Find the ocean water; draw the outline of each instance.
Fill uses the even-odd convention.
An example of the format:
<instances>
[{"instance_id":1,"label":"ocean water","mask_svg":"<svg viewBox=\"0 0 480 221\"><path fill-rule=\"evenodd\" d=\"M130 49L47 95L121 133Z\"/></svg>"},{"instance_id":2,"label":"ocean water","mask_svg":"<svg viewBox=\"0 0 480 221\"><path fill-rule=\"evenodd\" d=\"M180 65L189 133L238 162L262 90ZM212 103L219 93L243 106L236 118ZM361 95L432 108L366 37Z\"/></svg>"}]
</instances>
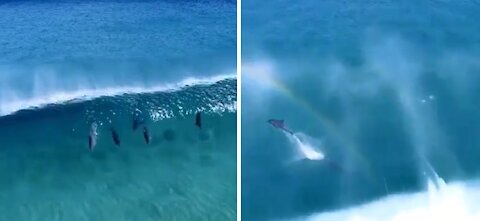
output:
<instances>
[{"instance_id":1,"label":"ocean water","mask_svg":"<svg viewBox=\"0 0 480 221\"><path fill-rule=\"evenodd\" d=\"M1 106L0 113L4 115L21 108L53 102L62 97L72 98L96 89L101 95L114 88L129 88L134 87L149 88L177 83L189 78L208 78L224 75L235 75L236 57L236 2L223 0L201 1L167 1L11 1L1 4L0 33L1 56L0 65L0 100ZM67 96L79 91L83 92L74 95Z\"/></svg>"},{"instance_id":2,"label":"ocean water","mask_svg":"<svg viewBox=\"0 0 480 221\"><path fill-rule=\"evenodd\" d=\"M236 216L236 78L235 1L9 1L0 5L0 101L0 216L0 220L234 220ZM97 135L96 146L89 151L89 133L95 123ZM195 113L201 113L202 127L195 127ZM121 145L114 145L111 129L117 132ZM151 142L146 143L142 132L145 125ZM135 120L145 122L135 130L133 126Z\"/></svg>"},{"instance_id":3,"label":"ocean water","mask_svg":"<svg viewBox=\"0 0 480 221\"><path fill-rule=\"evenodd\" d=\"M281 0L262 2L242 0L242 219L247 220L374 220L480 220L479 180L480 176L480 141L476 138L480 133L480 47L480 31L477 24L480 5L474 1L308 1L294 2ZM283 119L286 126L294 135L285 132L267 123L268 119Z\"/></svg>"}]
</instances>

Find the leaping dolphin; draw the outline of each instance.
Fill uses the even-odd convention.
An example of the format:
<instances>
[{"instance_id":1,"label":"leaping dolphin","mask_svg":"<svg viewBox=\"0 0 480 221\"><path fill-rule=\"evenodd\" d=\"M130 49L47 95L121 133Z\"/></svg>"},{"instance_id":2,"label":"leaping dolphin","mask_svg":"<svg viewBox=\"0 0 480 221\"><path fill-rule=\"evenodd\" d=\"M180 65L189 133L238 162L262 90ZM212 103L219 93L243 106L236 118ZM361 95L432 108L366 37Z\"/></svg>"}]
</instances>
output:
<instances>
[{"instance_id":1,"label":"leaping dolphin","mask_svg":"<svg viewBox=\"0 0 480 221\"><path fill-rule=\"evenodd\" d=\"M266 121L274 127L284 131L292 135L294 135L294 133L286 127L285 122L284 124L284 120L272 119L268 119L270 120Z\"/></svg>"},{"instance_id":2,"label":"leaping dolphin","mask_svg":"<svg viewBox=\"0 0 480 221\"><path fill-rule=\"evenodd\" d=\"M93 150L96 145L96 141L98 133L97 132L97 125L95 122L91 124L90 130L88 138L89 146L89 150L93 151Z\"/></svg>"}]
</instances>

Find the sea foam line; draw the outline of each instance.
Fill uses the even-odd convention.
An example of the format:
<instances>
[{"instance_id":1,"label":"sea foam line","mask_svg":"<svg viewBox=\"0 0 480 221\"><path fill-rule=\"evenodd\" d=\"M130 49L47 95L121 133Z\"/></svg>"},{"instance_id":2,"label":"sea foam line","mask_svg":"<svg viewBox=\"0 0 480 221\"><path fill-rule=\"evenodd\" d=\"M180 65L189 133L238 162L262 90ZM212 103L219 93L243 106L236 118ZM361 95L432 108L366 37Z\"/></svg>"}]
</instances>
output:
<instances>
[{"instance_id":1,"label":"sea foam line","mask_svg":"<svg viewBox=\"0 0 480 221\"><path fill-rule=\"evenodd\" d=\"M0 116L9 115L21 110L37 108L52 104L57 104L69 102L77 102L94 99L99 97L112 96L116 96L124 94L132 94L149 93L169 91L177 91L189 86L206 85L210 85L223 80L236 79L236 74L223 74L210 77L199 78L195 77L188 77L176 83L170 83L160 84L152 87L132 86L107 87L103 88L90 88L80 89L73 91L55 91L53 93L31 98L23 98L19 99L14 97L9 97L7 101L2 101L0 104Z\"/></svg>"}]
</instances>

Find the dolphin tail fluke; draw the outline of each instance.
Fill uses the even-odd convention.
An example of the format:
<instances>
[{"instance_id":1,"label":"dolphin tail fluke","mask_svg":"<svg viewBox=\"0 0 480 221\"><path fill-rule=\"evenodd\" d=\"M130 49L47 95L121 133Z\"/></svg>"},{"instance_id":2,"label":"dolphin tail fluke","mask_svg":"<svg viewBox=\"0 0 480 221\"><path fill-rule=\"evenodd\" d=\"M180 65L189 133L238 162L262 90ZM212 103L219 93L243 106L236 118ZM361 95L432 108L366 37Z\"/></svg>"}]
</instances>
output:
<instances>
[{"instance_id":1,"label":"dolphin tail fluke","mask_svg":"<svg viewBox=\"0 0 480 221\"><path fill-rule=\"evenodd\" d=\"M291 134L293 136L296 134L292 131L287 129L287 132Z\"/></svg>"},{"instance_id":2,"label":"dolphin tail fluke","mask_svg":"<svg viewBox=\"0 0 480 221\"><path fill-rule=\"evenodd\" d=\"M292 131L286 128L282 128L284 131L293 136L296 134Z\"/></svg>"}]
</instances>

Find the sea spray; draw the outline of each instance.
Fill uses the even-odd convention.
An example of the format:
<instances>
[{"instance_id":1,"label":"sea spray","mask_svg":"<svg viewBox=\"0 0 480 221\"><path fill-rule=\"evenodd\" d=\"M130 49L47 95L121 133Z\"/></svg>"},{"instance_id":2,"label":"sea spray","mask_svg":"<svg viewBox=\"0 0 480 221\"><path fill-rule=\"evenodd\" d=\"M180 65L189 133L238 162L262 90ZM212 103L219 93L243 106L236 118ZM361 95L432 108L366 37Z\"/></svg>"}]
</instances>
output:
<instances>
[{"instance_id":1,"label":"sea spray","mask_svg":"<svg viewBox=\"0 0 480 221\"><path fill-rule=\"evenodd\" d=\"M300 132L294 133L293 135L286 132L284 133L290 141L291 144L293 145L295 154L292 161L295 162L306 160L313 161L322 161L331 169L338 172L343 172L344 170L342 166L334 160L327 158L325 154L320 148L322 145L321 141L317 139Z\"/></svg>"},{"instance_id":2,"label":"sea spray","mask_svg":"<svg viewBox=\"0 0 480 221\"><path fill-rule=\"evenodd\" d=\"M290 141L293 146L295 151L297 155L296 154L295 158L312 160L322 160L325 158L325 154L319 149L319 146L321 146L321 142L319 140L312 138L305 134L300 132L298 132L291 135L287 133L284 133Z\"/></svg>"}]
</instances>

